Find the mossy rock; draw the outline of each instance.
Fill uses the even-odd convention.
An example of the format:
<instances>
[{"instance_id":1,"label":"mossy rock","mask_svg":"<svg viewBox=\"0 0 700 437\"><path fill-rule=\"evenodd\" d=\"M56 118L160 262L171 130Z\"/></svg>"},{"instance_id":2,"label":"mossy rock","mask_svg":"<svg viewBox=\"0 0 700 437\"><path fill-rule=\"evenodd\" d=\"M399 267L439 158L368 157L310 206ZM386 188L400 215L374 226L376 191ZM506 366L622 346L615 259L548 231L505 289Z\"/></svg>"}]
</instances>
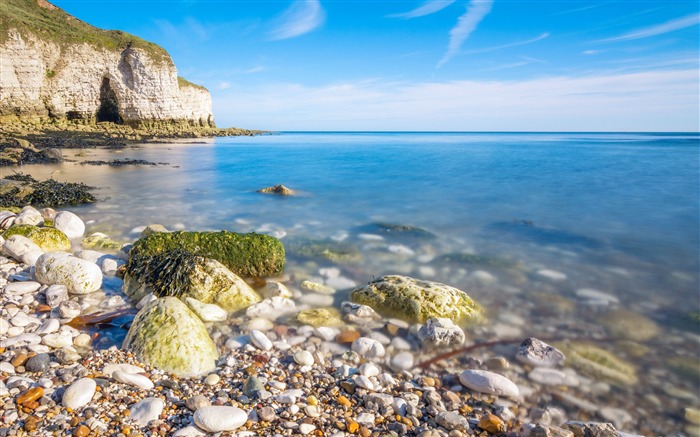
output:
<instances>
[{"instance_id":1,"label":"mossy rock","mask_svg":"<svg viewBox=\"0 0 700 437\"><path fill-rule=\"evenodd\" d=\"M144 307L136 316L122 345L123 349L133 353L139 360L154 367L174 374L181 377L199 376L213 371L216 366L216 360L220 357L217 348L209 336L206 327L196 314L189 309L186 304L174 297L165 297L151 302Z\"/></svg>"},{"instance_id":2,"label":"mossy rock","mask_svg":"<svg viewBox=\"0 0 700 437\"><path fill-rule=\"evenodd\" d=\"M127 264L123 290L132 299L138 301L151 291L158 297L174 296L183 299L190 297L206 304L215 304L230 312L245 308L261 300L260 296L244 281L233 273L228 268L218 261L195 255L182 250L177 250L148 257L137 257L131 256Z\"/></svg>"},{"instance_id":3,"label":"mossy rock","mask_svg":"<svg viewBox=\"0 0 700 437\"><path fill-rule=\"evenodd\" d=\"M615 310L607 313L598 318L598 322L606 328L606 329L613 337L640 342L647 341L657 336L660 331L658 325L654 322L646 317L628 310Z\"/></svg>"},{"instance_id":4,"label":"mossy rock","mask_svg":"<svg viewBox=\"0 0 700 437\"><path fill-rule=\"evenodd\" d=\"M27 237L40 247L45 252L69 252L71 249L71 242L65 234L56 228L48 227L39 227L31 225L13 225L1 235L6 239L13 235L19 235Z\"/></svg>"},{"instance_id":5,"label":"mossy rock","mask_svg":"<svg viewBox=\"0 0 700 437\"><path fill-rule=\"evenodd\" d=\"M266 235L253 233L243 234L225 231L217 232L191 232L180 231L168 233L156 233L140 239L135 242L130 252L130 257L135 259L153 256L180 249L201 256L219 261L234 273L242 277L263 277L276 276L283 273L285 261L285 252L282 243L276 238Z\"/></svg>"},{"instance_id":6,"label":"mossy rock","mask_svg":"<svg viewBox=\"0 0 700 437\"><path fill-rule=\"evenodd\" d=\"M633 365L617 357L612 353L604 349L588 343L576 342L570 343L562 343L555 345L567 355L567 363L589 377L595 378L619 385L630 385L635 384L638 380L635 369Z\"/></svg>"},{"instance_id":7,"label":"mossy rock","mask_svg":"<svg viewBox=\"0 0 700 437\"><path fill-rule=\"evenodd\" d=\"M122 247L122 243L113 240L104 233L96 232L84 238L81 243L84 248L89 249L99 249L118 250Z\"/></svg>"},{"instance_id":8,"label":"mossy rock","mask_svg":"<svg viewBox=\"0 0 700 437\"><path fill-rule=\"evenodd\" d=\"M286 247L289 252L295 255L307 258L325 259L340 264L352 264L360 262L362 258L360 251L357 247L349 243L330 240L319 240L303 238L296 238L286 241Z\"/></svg>"},{"instance_id":9,"label":"mossy rock","mask_svg":"<svg viewBox=\"0 0 700 437\"><path fill-rule=\"evenodd\" d=\"M294 316L294 320L298 323L304 325L309 325L315 327L319 327L323 326L328 327L339 327L344 325L344 322L342 321L340 312L336 309L331 307L319 308L303 310L298 313Z\"/></svg>"},{"instance_id":10,"label":"mossy rock","mask_svg":"<svg viewBox=\"0 0 700 437\"><path fill-rule=\"evenodd\" d=\"M436 235L424 229L409 225L385 223L371 223L359 227L354 230L364 233L368 233L421 240L432 240L437 238Z\"/></svg>"},{"instance_id":11,"label":"mossy rock","mask_svg":"<svg viewBox=\"0 0 700 437\"><path fill-rule=\"evenodd\" d=\"M412 323L424 323L429 319L437 317L450 319L458 325L465 325L477 322L483 317L483 311L479 305L463 291L441 283L420 280L398 275L388 275L375 279L366 285L355 289L351 294L351 301L369 306L379 313L389 317L396 317Z\"/></svg>"}]
</instances>

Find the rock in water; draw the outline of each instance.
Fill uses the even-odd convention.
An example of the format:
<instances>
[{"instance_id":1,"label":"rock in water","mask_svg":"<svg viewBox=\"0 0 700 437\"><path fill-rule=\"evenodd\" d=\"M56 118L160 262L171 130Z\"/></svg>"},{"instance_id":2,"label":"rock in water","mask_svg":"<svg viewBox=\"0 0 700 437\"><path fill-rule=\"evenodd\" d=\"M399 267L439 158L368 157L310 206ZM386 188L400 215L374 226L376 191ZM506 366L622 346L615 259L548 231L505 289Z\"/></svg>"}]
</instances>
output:
<instances>
[{"instance_id":1,"label":"rock in water","mask_svg":"<svg viewBox=\"0 0 700 437\"><path fill-rule=\"evenodd\" d=\"M85 224L77 215L67 211L62 211L57 213L54 220L54 227L62 232L70 239L75 239L80 238L84 235L85 229Z\"/></svg>"},{"instance_id":2,"label":"rock in water","mask_svg":"<svg viewBox=\"0 0 700 437\"><path fill-rule=\"evenodd\" d=\"M419 330L418 337L422 344L433 347L447 347L464 343L465 339L465 335L463 330L449 319L445 318L431 318Z\"/></svg>"},{"instance_id":3,"label":"rock in water","mask_svg":"<svg viewBox=\"0 0 700 437\"><path fill-rule=\"evenodd\" d=\"M72 294L87 294L98 290L102 285L102 281L103 277L101 269L95 264L63 252L52 252L41 255L36 262L36 280L41 283L47 285L52 285L56 284L65 285Z\"/></svg>"},{"instance_id":4,"label":"rock in water","mask_svg":"<svg viewBox=\"0 0 700 437\"><path fill-rule=\"evenodd\" d=\"M285 186L280 184L281 185L277 185L260 189L256 191L262 193L267 193L276 194L284 196L292 196L296 194L295 191Z\"/></svg>"},{"instance_id":5,"label":"rock in water","mask_svg":"<svg viewBox=\"0 0 700 437\"><path fill-rule=\"evenodd\" d=\"M38 227L30 225L14 225L5 231L2 235L6 240L13 235L21 235L27 237L40 247L45 252L69 252L71 249L71 243L69 239L64 233L57 229L50 227Z\"/></svg>"},{"instance_id":6,"label":"rock in water","mask_svg":"<svg viewBox=\"0 0 700 437\"><path fill-rule=\"evenodd\" d=\"M536 338L531 337L526 339L520 344L516 357L520 361L535 366L552 367L561 364L565 358L564 354L556 348L547 344Z\"/></svg>"},{"instance_id":7,"label":"rock in water","mask_svg":"<svg viewBox=\"0 0 700 437\"><path fill-rule=\"evenodd\" d=\"M169 233L156 233L140 239L134 243L130 253L130 263L126 266L129 272L132 259L136 260L141 257L149 257L179 249L219 261L236 274L243 277L265 277L279 275L284 271L285 253L282 243L277 239L267 235L251 233L245 234L224 231L218 232L187 232L181 231Z\"/></svg>"},{"instance_id":8,"label":"rock in water","mask_svg":"<svg viewBox=\"0 0 700 437\"><path fill-rule=\"evenodd\" d=\"M214 371L216 362L219 357L218 350L209 336L203 322L181 301L174 297L164 297L149 303L137 314L131 326L123 343L123 348L132 352L140 360L160 369L173 373L181 377L198 376Z\"/></svg>"},{"instance_id":9,"label":"rock in water","mask_svg":"<svg viewBox=\"0 0 700 437\"><path fill-rule=\"evenodd\" d=\"M174 296L182 299L193 298L205 304L215 304L229 312L245 308L261 300L260 296L244 281L233 273L220 262L180 250L176 250L149 257L131 257L127 267L123 289L126 295L137 302L150 292L159 297Z\"/></svg>"},{"instance_id":10,"label":"rock in water","mask_svg":"<svg viewBox=\"0 0 700 437\"><path fill-rule=\"evenodd\" d=\"M441 283L419 280L404 276L394 275L387 275L373 280L368 285L354 289L351 294L351 301L369 306L385 316L396 317L411 322L423 323L432 318L438 317L447 318L460 325L478 321L482 312L478 304L468 296L465 292Z\"/></svg>"}]
</instances>

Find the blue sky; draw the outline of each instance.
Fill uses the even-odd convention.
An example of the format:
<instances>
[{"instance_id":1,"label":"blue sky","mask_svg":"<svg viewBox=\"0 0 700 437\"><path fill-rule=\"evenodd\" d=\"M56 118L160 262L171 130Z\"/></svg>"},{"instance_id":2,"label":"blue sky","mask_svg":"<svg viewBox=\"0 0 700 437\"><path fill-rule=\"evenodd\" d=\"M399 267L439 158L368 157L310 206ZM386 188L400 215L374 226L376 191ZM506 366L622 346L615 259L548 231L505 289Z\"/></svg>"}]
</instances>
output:
<instances>
[{"instance_id":1,"label":"blue sky","mask_svg":"<svg viewBox=\"0 0 700 437\"><path fill-rule=\"evenodd\" d=\"M596 1L479 0L457 1L361 1L306 0L284 1L190 0L54 0L55 4L73 15L100 28L123 30L160 44L170 52L181 75L210 89L217 125L276 130L440 130L463 131L699 131L699 98L700 8L697 1L676 0Z\"/></svg>"}]
</instances>

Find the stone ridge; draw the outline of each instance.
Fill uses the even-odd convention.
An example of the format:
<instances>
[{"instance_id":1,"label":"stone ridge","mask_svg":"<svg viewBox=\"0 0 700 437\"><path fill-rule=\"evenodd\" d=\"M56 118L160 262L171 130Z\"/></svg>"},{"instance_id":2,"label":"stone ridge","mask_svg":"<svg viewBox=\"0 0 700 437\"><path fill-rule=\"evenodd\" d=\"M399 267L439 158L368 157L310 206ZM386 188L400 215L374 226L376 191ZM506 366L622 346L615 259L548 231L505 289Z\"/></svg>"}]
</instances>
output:
<instances>
[{"instance_id":1,"label":"stone ridge","mask_svg":"<svg viewBox=\"0 0 700 437\"><path fill-rule=\"evenodd\" d=\"M211 106L211 96L205 88L178 78L177 70L167 52L158 46L123 32L101 30L80 21L44 0L9 0L0 7L0 122L34 119L55 120L65 119L89 124L106 121L144 127L171 124L207 127L215 127Z\"/></svg>"}]
</instances>

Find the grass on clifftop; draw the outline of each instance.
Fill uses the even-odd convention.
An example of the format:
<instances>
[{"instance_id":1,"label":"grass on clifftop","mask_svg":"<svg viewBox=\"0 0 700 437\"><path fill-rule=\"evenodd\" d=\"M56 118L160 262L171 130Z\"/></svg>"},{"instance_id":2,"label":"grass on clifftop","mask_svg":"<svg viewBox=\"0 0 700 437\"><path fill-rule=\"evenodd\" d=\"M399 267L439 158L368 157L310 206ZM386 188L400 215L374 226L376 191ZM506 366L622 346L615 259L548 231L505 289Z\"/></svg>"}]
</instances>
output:
<instances>
[{"instance_id":1,"label":"grass on clifftop","mask_svg":"<svg viewBox=\"0 0 700 437\"><path fill-rule=\"evenodd\" d=\"M191 87L205 91L208 91L205 87L197 84L195 84L182 77L178 76L178 84L180 88L187 87Z\"/></svg>"},{"instance_id":2,"label":"grass on clifftop","mask_svg":"<svg viewBox=\"0 0 700 437\"><path fill-rule=\"evenodd\" d=\"M116 30L102 30L81 21L43 0L0 0L0 45L7 40L9 30L15 28L23 35L32 34L41 39L54 42L60 46L85 43L109 50L120 51L130 46L134 48L142 49L152 57L154 61L172 63L170 56L162 47L127 33Z\"/></svg>"}]
</instances>

